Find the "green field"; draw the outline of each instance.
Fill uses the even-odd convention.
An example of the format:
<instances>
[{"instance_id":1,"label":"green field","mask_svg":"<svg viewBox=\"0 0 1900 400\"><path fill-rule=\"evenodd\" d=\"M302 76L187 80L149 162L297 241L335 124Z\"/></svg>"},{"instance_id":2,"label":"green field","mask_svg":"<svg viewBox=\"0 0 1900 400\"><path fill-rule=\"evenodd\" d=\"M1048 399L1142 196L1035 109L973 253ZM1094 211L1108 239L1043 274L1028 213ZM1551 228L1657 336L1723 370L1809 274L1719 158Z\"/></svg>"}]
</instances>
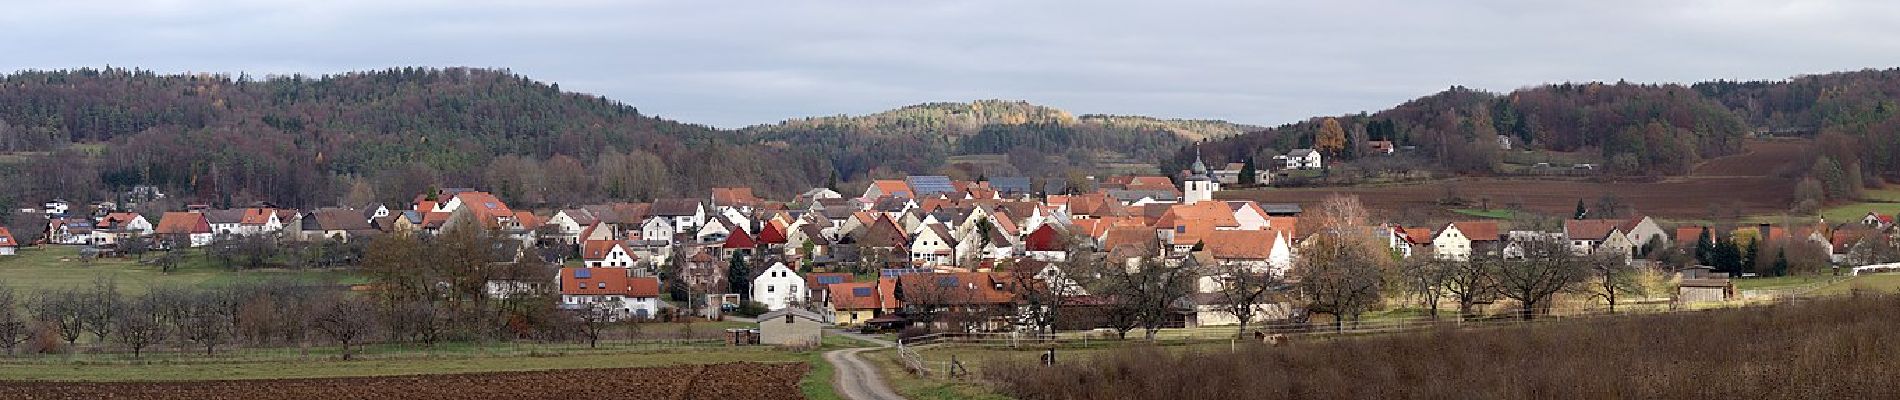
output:
<instances>
[{"instance_id":1,"label":"green field","mask_svg":"<svg viewBox=\"0 0 1900 400\"><path fill-rule=\"evenodd\" d=\"M139 293L150 287L162 285L176 285L225 284L244 281L286 279L298 282L318 284L323 283L352 284L367 282L364 277L351 271L318 269L308 270L262 269L236 271L216 266L197 250L180 250L187 252L177 270L167 273L161 272L157 266L140 263L131 258L101 258L88 263L79 260L78 248L70 246L41 246L19 249L16 255L0 257L0 285L23 291L45 288L74 287L90 285L98 277L114 278L124 292ZM148 254L146 258L154 258L155 254Z\"/></svg>"},{"instance_id":2,"label":"green field","mask_svg":"<svg viewBox=\"0 0 1900 400\"><path fill-rule=\"evenodd\" d=\"M1832 224L1858 222L1869 212L1887 215L1900 214L1900 187L1895 188L1873 189L1864 192L1860 201L1836 205L1824 208L1819 211L1819 216L1824 218ZM1744 222L1771 223L1779 224L1788 222L1788 216L1772 215L1757 215L1748 217ZM1796 216L1793 220L1801 223L1812 222L1813 216Z\"/></svg>"},{"instance_id":3,"label":"green field","mask_svg":"<svg viewBox=\"0 0 1900 400\"><path fill-rule=\"evenodd\" d=\"M1733 281L1737 290L1749 290L1782 289L1816 285L1822 285L1832 282L1843 281L1852 278L1829 275L1799 275L1795 276L1748 278L1738 279Z\"/></svg>"},{"instance_id":4,"label":"green field","mask_svg":"<svg viewBox=\"0 0 1900 400\"><path fill-rule=\"evenodd\" d=\"M1850 294L1857 290L1868 292L1889 293L1900 292L1900 274L1879 274L1859 276L1824 286L1810 293L1817 296L1842 295Z\"/></svg>"},{"instance_id":5,"label":"green field","mask_svg":"<svg viewBox=\"0 0 1900 400\"><path fill-rule=\"evenodd\" d=\"M1487 210L1471 209L1454 209L1450 211L1458 214L1491 219L1510 219L1515 216L1515 212L1511 210L1501 209L1491 209Z\"/></svg>"}]
</instances>

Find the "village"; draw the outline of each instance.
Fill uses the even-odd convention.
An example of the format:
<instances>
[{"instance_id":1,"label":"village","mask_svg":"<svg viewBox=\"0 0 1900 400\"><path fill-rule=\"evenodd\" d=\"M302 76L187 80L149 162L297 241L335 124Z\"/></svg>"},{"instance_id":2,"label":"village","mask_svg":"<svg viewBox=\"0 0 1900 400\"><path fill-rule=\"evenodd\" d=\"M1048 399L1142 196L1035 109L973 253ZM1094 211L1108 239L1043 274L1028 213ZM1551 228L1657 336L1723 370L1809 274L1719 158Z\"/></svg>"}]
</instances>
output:
<instances>
[{"instance_id":1,"label":"village","mask_svg":"<svg viewBox=\"0 0 1900 400\"><path fill-rule=\"evenodd\" d=\"M716 188L708 196L585 205L539 212L513 209L502 199L474 188L447 188L417 195L411 203L295 210L262 203L243 208L215 209L201 204L153 216L121 211L108 204L77 206L54 200L33 211L49 218L38 246L79 246L84 257L123 257L129 254L233 245L246 239L358 246L384 235L429 237L460 229L476 229L500 238L502 264L536 260L554 271L486 282L484 290L491 298L557 296L561 308L617 321L684 315L718 319L730 314L802 317L814 323L868 332L1052 333L1061 330L1206 327L1269 322L1308 322L1319 313L1339 321L1381 304L1362 304L1349 313L1311 303L1320 287L1301 286L1298 267L1318 235L1347 231L1381 244L1402 267L1414 269L1426 262L1475 263L1482 259L1525 259L1538 245L1555 244L1575 256L1609 259L1625 267L1600 270L1668 274L1676 286L1668 293L1643 293L1648 298L1666 298L1672 306L1737 298L1733 278L1758 275L1752 269L1704 265L1718 246L1779 247L1783 274L1790 256L1819 255L1830 265L1863 265L1885 247L1872 232L1891 232L1893 216L1875 214L1836 226L1742 225L1719 229L1706 225L1663 226L1646 216L1591 220L1583 211L1554 231L1515 230L1497 220L1451 221L1437 226L1404 226L1363 218L1344 226L1315 224L1312 206L1217 199L1224 185L1255 184L1274 170L1322 169L1318 151L1297 150L1267 172L1243 171L1239 162L1214 171L1198 160L1177 176L1116 176L1102 179L1091 193L1034 185L1030 178L1002 177L962 182L938 175L874 181L860 194L817 187L786 200L762 199L746 187ZM1177 292L1162 291L1164 312L1136 321L1103 309L1139 296L1104 292L1103 273L1092 265L1171 266ZM1241 300L1230 295L1239 275L1258 276L1264 285ZM814 335L791 338L768 335L783 345L817 344ZM22 244L0 230L0 255ZM1624 279L1617 276L1581 276L1565 284ZM1058 322L1050 309L1077 309ZM1671 251L1694 258L1659 256Z\"/></svg>"}]
</instances>

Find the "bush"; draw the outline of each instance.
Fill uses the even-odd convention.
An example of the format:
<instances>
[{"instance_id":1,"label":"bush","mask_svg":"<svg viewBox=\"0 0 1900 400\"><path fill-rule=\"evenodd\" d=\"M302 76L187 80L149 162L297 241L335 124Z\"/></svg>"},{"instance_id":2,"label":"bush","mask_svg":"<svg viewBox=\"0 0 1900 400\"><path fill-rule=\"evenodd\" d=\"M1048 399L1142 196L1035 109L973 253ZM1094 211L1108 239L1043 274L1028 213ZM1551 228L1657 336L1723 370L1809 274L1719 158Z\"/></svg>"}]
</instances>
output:
<instances>
[{"instance_id":1,"label":"bush","mask_svg":"<svg viewBox=\"0 0 1900 400\"><path fill-rule=\"evenodd\" d=\"M743 304L733 312L736 315L747 318L755 318L770 311L767 306L762 303L755 301L748 301Z\"/></svg>"},{"instance_id":2,"label":"bush","mask_svg":"<svg viewBox=\"0 0 1900 400\"><path fill-rule=\"evenodd\" d=\"M1341 340L1306 340L1288 346L1193 352L1143 346L1046 367L1023 361L1000 361L981 369L984 377L1012 396L1027 399L1369 398L1523 399L1536 398L1669 398L1724 399L1809 398L1820 392L1838 398L1900 398L1900 388L1890 382L1900 369L1889 352L1874 349L1900 340L1899 297L1862 296L1764 307L1666 315L1646 315L1470 330L1442 330Z\"/></svg>"}]
</instances>

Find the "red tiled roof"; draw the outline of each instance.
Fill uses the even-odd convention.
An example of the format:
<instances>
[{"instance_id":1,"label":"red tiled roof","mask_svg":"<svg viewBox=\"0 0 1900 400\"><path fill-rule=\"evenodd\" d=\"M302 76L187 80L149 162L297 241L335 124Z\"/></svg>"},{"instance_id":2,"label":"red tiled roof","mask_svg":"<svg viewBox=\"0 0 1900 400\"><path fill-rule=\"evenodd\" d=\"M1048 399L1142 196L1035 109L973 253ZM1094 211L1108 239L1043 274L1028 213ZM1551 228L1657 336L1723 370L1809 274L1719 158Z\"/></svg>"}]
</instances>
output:
<instances>
[{"instance_id":1,"label":"red tiled roof","mask_svg":"<svg viewBox=\"0 0 1900 400\"><path fill-rule=\"evenodd\" d=\"M560 272L560 292L564 295L620 295L629 297L644 298L659 297L659 280L655 277L630 277L626 269L616 268L563 268Z\"/></svg>"},{"instance_id":2,"label":"red tiled roof","mask_svg":"<svg viewBox=\"0 0 1900 400\"><path fill-rule=\"evenodd\" d=\"M0 227L0 247L17 247L17 241L13 236L8 228L4 227Z\"/></svg>"},{"instance_id":3,"label":"red tiled roof","mask_svg":"<svg viewBox=\"0 0 1900 400\"><path fill-rule=\"evenodd\" d=\"M598 260L605 259L611 250L621 243L616 240L588 240L583 243L582 256L583 260Z\"/></svg>"},{"instance_id":4,"label":"red tiled roof","mask_svg":"<svg viewBox=\"0 0 1900 400\"><path fill-rule=\"evenodd\" d=\"M880 306L887 310L894 310L902 307L903 303L896 297L897 278L893 277L883 277L878 280L878 291L880 298Z\"/></svg>"},{"instance_id":5,"label":"red tiled roof","mask_svg":"<svg viewBox=\"0 0 1900 400\"><path fill-rule=\"evenodd\" d=\"M996 287L996 281L991 273L961 272L957 273L925 273L901 275L897 278L906 302L953 306L1010 303L1014 301L1014 295Z\"/></svg>"},{"instance_id":6,"label":"red tiled roof","mask_svg":"<svg viewBox=\"0 0 1900 400\"><path fill-rule=\"evenodd\" d=\"M1564 231L1570 240L1603 240L1613 231L1619 228L1624 221L1618 220L1597 219L1587 220L1573 220L1565 220Z\"/></svg>"},{"instance_id":7,"label":"red tiled roof","mask_svg":"<svg viewBox=\"0 0 1900 400\"><path fill-rule=\"evenodd\" d=\"M1270 256L1276 231L1268 230L1223 230L1214 232L1206 237L1204 250L1218 259L1241 259L1264 260Z\"/></svg>"},{"instance_id":8,"label":"red tiled roof","mask_svg":"<svg viewBox=\"0 0 1900 400\"><path fill-rule=\"evenodd\" d=\"M904 197L915 197L908 184L903 180L876 180L871 184L878 188L880 193L885 196Z\"/></svg>"},{"instance_id":9,"label":"red tiled roof","mask_svg":"<svg viewBox=\"0 0 1900 400\"><path fill-rule=\"evenodd\" d=\"M731 249L750 249L758 246L756 241L745 231L727 221L726 223L729 233L726 239L722 244L722 248Z\"/></svg>"},{"instance_id":10,"label":"red tiled roof","mask_svg":"<svg viewBox=\"0 0 1900 400\"><path fill-rule=\"evenodd\" d=\"M766 244L785 244L788 240L781 225L778 221L769 221L761 228L757 240Z\"/></svg>"},{"instance_id":11,"label":"red tiled roof","mask_svg":"<svg viewBox=\"0 0 1900 400\"><path fill-rule=\"evenodd\" d=\"M880 293L878 293L878 284L873 282L850 282L827 285L827 289L833 309L840 310L871 310L880 309Z\"/></svg>"},{"instance_id":12,"label":"red tiled roof","mask_svg":"<svg viewBox=\"0 0 1900 400\"><path fill-rule=\"evenodd\" d=\"M1499 225L1495 222L1482 221L1484 222L1453 222L1451 225L1456 227L1468 239L1474 241L1496 241L1500 240L1499 229Z\"/></svg>"},{"instance_id":13,"label":"red tiled roof","mask_svg":"<svg viewBox=\"0 0 1900 400\"><path fill-rule=\"evenodd\" d=\"M155 234L200 234L212 232L207 219L202 213L186 212L166 212L162 216L158 224L155 228Z\"/></svg>"},{"instance_id":14,"label":"red tiled roof","mask_svg":"<svg viewBox=\"0 0 1900 400\"><path fill-rule=\"evenodd\" d=\"M270 216L275 214L273 210L262 208L245 208L239 224L248 225L262 225L268 223Z\"/></svg>"},{"instance_id":15,"label":"red tiled roof","mask_svg":"<svg viewBox=\"0 0 1900 400\"><path fill-rule=\"evenodd\" d=\"M754 195L752 188L746 187L736 187L734 188L713 188L713 203L717 206L752 206L762 201Z\"/></svg>"}]
</instances>

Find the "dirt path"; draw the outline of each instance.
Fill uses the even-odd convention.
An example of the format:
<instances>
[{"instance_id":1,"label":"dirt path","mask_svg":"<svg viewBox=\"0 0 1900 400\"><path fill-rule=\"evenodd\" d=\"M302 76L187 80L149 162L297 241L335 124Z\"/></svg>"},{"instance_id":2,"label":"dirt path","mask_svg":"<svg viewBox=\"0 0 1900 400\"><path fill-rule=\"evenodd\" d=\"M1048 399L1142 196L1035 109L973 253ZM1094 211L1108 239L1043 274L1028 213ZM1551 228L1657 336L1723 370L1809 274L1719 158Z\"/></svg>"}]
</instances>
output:
<instances>
[{"instance_id":1,"label":"dirt path","mask_svg":"<svg viewBox=\"0 0 1900 400\"><path fill-rule=\"evenodd\" d=\"M876 366L865 360L859 353L895 346L890 342L869 336L833 331L832 333L879 345L877 348L859 348L836 350L824 354L825 359L835 367L836 373L833 383L841 397L854 400L903 400L882 379Z\"/></svg>"}]
</instances>

